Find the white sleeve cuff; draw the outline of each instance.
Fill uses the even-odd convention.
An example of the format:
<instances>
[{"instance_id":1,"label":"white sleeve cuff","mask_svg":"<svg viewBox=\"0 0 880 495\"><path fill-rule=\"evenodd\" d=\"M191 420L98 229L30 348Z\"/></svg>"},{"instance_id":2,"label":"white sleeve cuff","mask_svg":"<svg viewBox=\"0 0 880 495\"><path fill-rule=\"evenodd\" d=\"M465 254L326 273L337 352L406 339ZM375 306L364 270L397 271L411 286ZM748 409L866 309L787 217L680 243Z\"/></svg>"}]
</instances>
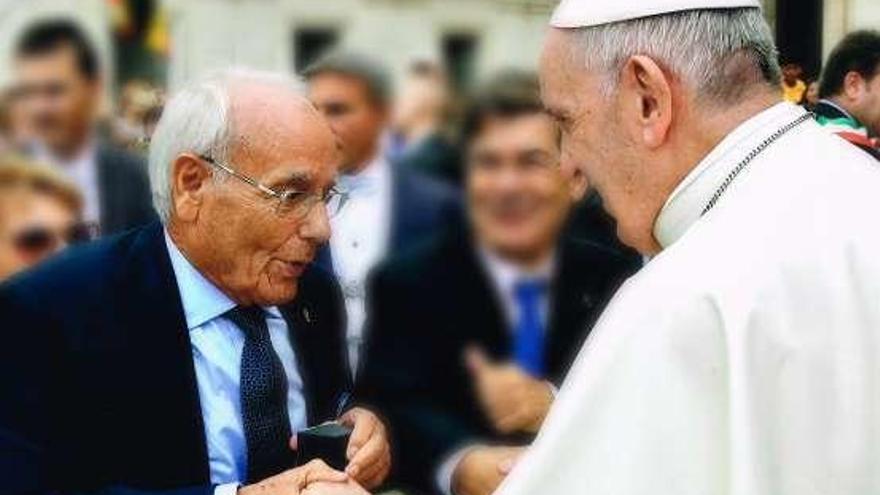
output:
<instances>
[{"instance_id":1,"label":"white sleeve cuff","mask_svg":"<svg viewBox=\"0 0 880 495\"><path fill-rule=\"evenodd\" d=\"M238 483L227 483L225 484L217 485L214 490L214 495L237 495L238 490L241 485Z\"/></svg>"},{"instance_id":2,"label":"white sleeve cuff","mask_svg":"<svg viewBox=\"0 0 880 495\"><path fill-rule=\"evenodd\" d=\"M458 465L461 461L476 445L468 445L457 450L444 461L437 470L435 478L436 485L443 495L455 495L453 491L453 476Z\"/></svg>"}]
</instances>

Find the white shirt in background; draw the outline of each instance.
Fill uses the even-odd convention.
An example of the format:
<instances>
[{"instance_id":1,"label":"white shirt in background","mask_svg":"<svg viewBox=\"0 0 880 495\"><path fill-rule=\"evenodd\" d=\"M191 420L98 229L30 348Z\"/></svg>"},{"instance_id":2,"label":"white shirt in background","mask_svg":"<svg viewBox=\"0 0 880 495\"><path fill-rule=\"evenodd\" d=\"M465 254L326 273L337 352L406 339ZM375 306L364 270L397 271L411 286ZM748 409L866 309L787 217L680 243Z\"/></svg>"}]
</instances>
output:
<instances>
[{"instance_id":1,"label":"white shirt in background","mask_svg":"<svg viewBox=\"0 0 880 495\"><path fill-rule=\"evenodd\" d=\"M331 219L332 233L330 243L332 254L333 268L344 294L347 317L347 346L352 374L356 373L363 341L363 328L365 320L365 285L369 271L386 256L390 238L392 187L392 172L390 164L381 156L375 159L356 175L340 175L337 186L346 198L341 210Z\"/></svg>"},{"instance_id":2,"label":"white shirt in background","mask_svg":"<svg viewBox=\"0 0 880 495\"><path fill-rule=\"evenodd\" d=\"M44 146L36 145L34 157L36 161L56 167L64 174L78 187L84 198L83 220L90 225L95 226L100 225L101 210L100 205L100 193L97 158L97 147L92 140L71 159L60 159Z\"/></svg>"}]
</instances>

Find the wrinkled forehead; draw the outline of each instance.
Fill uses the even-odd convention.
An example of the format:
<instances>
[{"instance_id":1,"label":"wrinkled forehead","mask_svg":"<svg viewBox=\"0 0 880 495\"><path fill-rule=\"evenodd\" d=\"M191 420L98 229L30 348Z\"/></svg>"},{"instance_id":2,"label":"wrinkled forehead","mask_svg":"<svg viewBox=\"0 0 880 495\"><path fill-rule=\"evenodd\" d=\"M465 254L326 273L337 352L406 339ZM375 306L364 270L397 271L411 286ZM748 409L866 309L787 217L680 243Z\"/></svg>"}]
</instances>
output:
<instances>
[{"instance_id":1,"label":"wrinkled forehead","mask_svg":"<svg viewBox=\"0 0 880 495\"><path fill-rule=\"evenodd\" d=\"M325 120L305 97L289 88L266 86L236 88L231 93L231 159L242 170L260 177L275 176L296 176L302 181L328 182L336 175L337 141Z\"/></svg>"},{"instance_id":2,"label":"wrinkled forehead","mask_svg":"<svg viewBox=\"0 0 880 495\"><path fill-rule=\"evenodd\" d=\"M586 68L584 64L578 63L582 58L576 56L572 48L573 38L571 30L556 28L551 28L545 40L540 61L540 75L541 97L544 104L551 113L555 114L558 109L570 102L575 94L574 87L579 77L585 76Z\"/></svg>"}]
</instances>

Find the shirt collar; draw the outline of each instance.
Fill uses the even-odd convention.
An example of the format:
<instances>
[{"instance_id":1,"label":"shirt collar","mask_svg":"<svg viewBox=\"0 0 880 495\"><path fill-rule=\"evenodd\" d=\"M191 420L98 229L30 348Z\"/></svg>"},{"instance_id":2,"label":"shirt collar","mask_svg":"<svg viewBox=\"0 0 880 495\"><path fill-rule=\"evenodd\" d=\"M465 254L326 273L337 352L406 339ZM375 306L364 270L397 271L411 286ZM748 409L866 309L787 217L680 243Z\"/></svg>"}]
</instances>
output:
<instances>
[{"instance_id":1,"label":"shirt collar","mask_svg":"<svg viewBox=\"0 0 880 495\"><path fill-rule=\"evenodd\" d=\"M166 230L164 235L173 270L180 294L188 329L192 330L201 326L235 308L237 304L206 278L190 263L171 239ZM283 315L277 306L267 306L263 308L269 319L283 319Z\"/></svg>"},{"instance_id":2,"label":"shirt collar","mask_svg":"<svg viewBox=\"0 0 880 495\"><path fill-rule=\"evenodd\" d=\"M829 99L823 99L825 98L819 100L819 104L820 103L830 106L842 113L846 117L853 120L853 121L858 122L858 120L849 112L844 108L835 102Z\"/></svg>"},{"instance_id":3,"label":"shirt collar","mask_svg":"<svg viewBox=\"0 0 880 495\"><path fill-rule=\"evenodd\" d=\"M184 256L165 230L165 240L180 294L188 329L191 330L195 329L235 308L237 304L200 273Z\"/></svg>"},{"instance_id":4,"label":"shirt collar","mask_svg":"<svg viewBox=\"0 0 880 495\"><path fill-rule=\"evenodd\" d=\"M705 207L733 169L754 149L782 126L794 120L806 112L801 107L788 103L779 103L745 121L724 138L676 187L661 210L654 225L654 234L661 247L666 248L682 237L689 228L699 220Z\"/></svg>"},{"instance_id":5,"label":"shirt collar","mask_svg":"<svg viewBox=\"0 0 880 495\"><path fill-rule=\"evenodd\" d=\"M541 279L549 281L555 268L556 258L555 252L550 256L535 269L526 271L523 267L502 258L485 247L479 249L480 258L497 288L504 294L511 294L516 283L521 280L526 279Z\"/></svg>"}]
</instances>

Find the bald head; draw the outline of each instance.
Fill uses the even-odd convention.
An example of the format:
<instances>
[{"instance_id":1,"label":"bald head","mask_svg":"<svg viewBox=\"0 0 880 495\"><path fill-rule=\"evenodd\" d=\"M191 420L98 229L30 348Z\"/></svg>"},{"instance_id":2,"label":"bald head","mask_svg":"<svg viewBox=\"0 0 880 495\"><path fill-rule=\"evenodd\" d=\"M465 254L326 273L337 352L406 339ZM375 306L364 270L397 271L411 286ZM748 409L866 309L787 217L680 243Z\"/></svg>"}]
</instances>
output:
<instances>
[{"instance_id":1,"label":"bald head","mask_svg":"<svg viewBox=\"0 0 880 495\"><path fill-rule=\"evenodd\" d=\"M238 165L240 171L258 173L267 167L272 169L272 174L287 175L291 181L312 180L316 174L331 182L336 172L335 167L316 168L309 165L316 163L336 163L338 150L336 137L324 118L297 87L265 81L245 79L231 83L229 90L231 115L229 149L229 160Z\"/></svg>"},{"instance_id":2,"label":"bald head","mask_svg":"<svg viewBox=\"0 0 880 495\"><path fill-rule=\"evenodd\" d=\"M331 188L337 172L338 153L336 139L326 121L306 99L298 82L270 74L233 72L221 75L185 88L169 102L154 135L150 156L151 180L156 205L174 243L204 276L239 305L276 305L289 301L296 295L298 279L318 248L329 239L329 222L324 200Z\"/></svg>"}]
</instances>

